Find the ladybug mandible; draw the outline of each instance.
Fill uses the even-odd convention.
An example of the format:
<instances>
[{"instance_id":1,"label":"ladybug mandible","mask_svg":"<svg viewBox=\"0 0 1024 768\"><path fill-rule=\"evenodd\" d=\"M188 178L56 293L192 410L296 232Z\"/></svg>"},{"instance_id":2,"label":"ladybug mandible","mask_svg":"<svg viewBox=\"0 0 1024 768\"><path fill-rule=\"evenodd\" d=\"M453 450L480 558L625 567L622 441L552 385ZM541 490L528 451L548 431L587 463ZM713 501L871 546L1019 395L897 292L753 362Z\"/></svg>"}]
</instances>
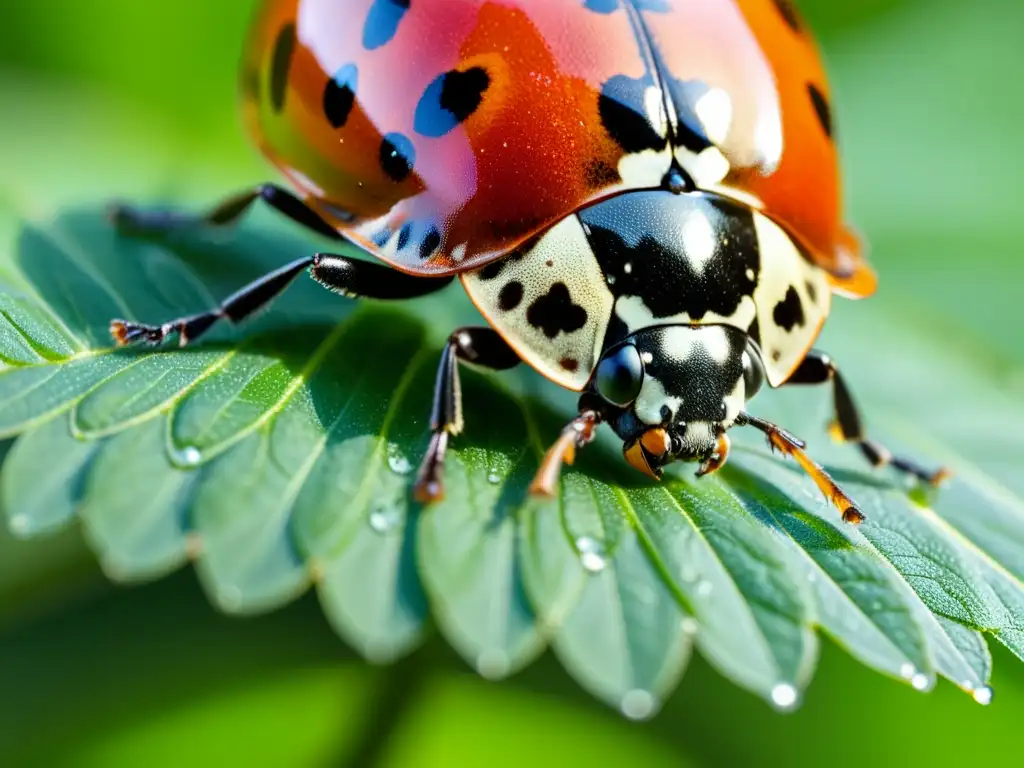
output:
<instances>
[{"instance_id":1,"label":"ladybug mandible","mask_svg":"<svg viewBox=\"0 0 1024 768\"><path fill-rule=\"evenodd\" d=\"M832 292L863 298L875 290L875 276L840 218L838 167L826 79L812 39L788 0L265 0L254 25L241 72L245 119L258 144L301 194L269 184L227 200L202 218L211 225L229 224L257 199L324 236L356 244L389 266L325 253L302 258L249 285L209 312L152 326L114 320L111 331L118 342L158 344L176 332L182 345L194 341L220 319L239 322L279 294L301 271L345 296L403 300L441 290L457 276L491 327L457 329L442 352L432 415L432 438L416 482L415 494L424 503L442 497L442 465L449 438L463 429L457 371L460 360L499 370L525 362L555 383L580 393L579 412L543 461L532 490L552 494L561 463L590 441L603 421L623 439L626 461L655 478L674 460L697 461L703 476L723 466L729 451L728 429L741 424L763 430L774 448L797 459L850 523L864 516L792 434L744 410L761 385L832 383L837 432L876 466L889 465L932 483L942 479L867 439L849 391L832 360L811 348L829 312ZM178 227L187 217L121 209L118 220L136 229Z\"/></svg>"}]
</instances>

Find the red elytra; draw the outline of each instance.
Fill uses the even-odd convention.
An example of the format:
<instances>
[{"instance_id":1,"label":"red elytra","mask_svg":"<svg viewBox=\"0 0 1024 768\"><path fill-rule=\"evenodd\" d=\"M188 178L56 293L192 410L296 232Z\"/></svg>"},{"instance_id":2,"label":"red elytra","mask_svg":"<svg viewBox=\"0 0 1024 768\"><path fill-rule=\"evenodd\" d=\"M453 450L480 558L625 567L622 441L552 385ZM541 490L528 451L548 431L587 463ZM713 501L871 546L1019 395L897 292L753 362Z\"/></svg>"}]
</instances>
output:
<instances>
[{"instance_id":1,"label":"red elytra","mask_svg":"<svg viewBox=\"0 0 1024 768\"><path fill-rule=\"evenodd\" d=\"M782 226L814 262L829 271L835 288L852 297L872 294L877 281L854 236L842 223L838 158L831 131L827 81L814 43L786 0L289 0L269 0L259 12L247 50L243 78L246 121L261 147L303 194L309 204L348 237L402 271L423 275L461 272L493 261L580 208L621 191L659 187L675 165L697 186L729 195L758 209Z\"/></svg>"}]
</instances>

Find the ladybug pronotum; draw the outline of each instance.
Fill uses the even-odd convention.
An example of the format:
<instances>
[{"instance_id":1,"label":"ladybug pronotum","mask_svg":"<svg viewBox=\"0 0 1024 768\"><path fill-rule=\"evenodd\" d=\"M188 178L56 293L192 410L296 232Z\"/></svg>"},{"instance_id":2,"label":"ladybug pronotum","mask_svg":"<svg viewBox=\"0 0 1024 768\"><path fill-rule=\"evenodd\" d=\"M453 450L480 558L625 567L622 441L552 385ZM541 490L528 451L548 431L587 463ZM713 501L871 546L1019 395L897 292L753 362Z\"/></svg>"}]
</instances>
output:
<instances>
[{"instance_id":1,"label":"ladybug pronotum","mask_svg":"<svg viewBox=\"0 0 1024 768\"><path fill-rule=\"evenodd\" d=\"M218 320L240 321L270 301L302 271L343 296L403 300L441 290L457 277L490 326L456 329L442 352L432 415L432 439L416 480L415 495L425 503L443 496L442 470L448 439L463 429L457 368L461 360L500 371L524 361L556 384L579 393L579 413L548 453L531 488L552 494L560 467L606 423L622 438L627 462L654 478L673 460L700 462L699 475L717 471L727 459L731 426L753 426L766 434L773 448L795 458L851 524L864 520L861 511L790 433L747 412L746 405L763 385L827 383L834 387L836 432L876 466L888 465L935 484L942 478L866 439L849 390L831 358L811 348L829 312L833 292L856 298L873 294L877 279L840 216L839 178L828 85L813 41L788 0L264 0L254 24L241 72L245 119L258 144L300 194L269 184L229 199L201 218L211 226L233 222L257 198L323 236L356 244L384 264L322 253L300 259L249 285L209 312L152 326L115 320L111 330L118 343L159 343L176 332L182 345L195 341ZM121 224L152 231L196 220L176 214L119 210Z\"/></svg>"}]
</instances>

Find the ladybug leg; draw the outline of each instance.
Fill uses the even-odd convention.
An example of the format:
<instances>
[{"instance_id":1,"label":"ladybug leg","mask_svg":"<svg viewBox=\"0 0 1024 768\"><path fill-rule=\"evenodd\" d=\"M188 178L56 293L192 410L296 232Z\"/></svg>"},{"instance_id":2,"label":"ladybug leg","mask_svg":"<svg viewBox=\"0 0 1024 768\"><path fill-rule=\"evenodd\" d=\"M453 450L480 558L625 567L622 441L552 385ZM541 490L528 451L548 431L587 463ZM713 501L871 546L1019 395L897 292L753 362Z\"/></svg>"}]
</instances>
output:
<instances>
[{"instance_id":1,"label":"ladybug leg","mask_svg":"<svg viewBox=\"0 0 1024 768\"><path fill-rule=\"evenodd\" d=\"M119 204L112 207L110 216L115 225L130 232L149 233L165 232L173 229L198 225L222 226L234 223L243 215L254 202L261 199L276 210L297 223L322 235L335 240L344 239L336 230L300 199L282 187L268 183L229 197L204 214L196 215L171 211L145 211Z\"/></svg>"},{"instance_id":2,"label":"ladybug leg","mask_svg":"<svg viewBox=\"0 0 1024 768\"><path fill-rule=\"evenodd\" d=\"M835 415L830 431L839 440L856 444L869 463L876 468L890 466L904 473L935 486L939 485L951 474L943 468L936 471L926 469L914 461L895 455L883 445L866 437L861 419L850 389L835 363L828 355L812 349L787 383L802 384L820 384L831 382L833 386Z\"/></svg>"},{"instance_id":3,"label":"ladybug leg","mask_svg":"<svg viewBox=\"0 0 1024 768\"><path fill-rule=\"evenodd\" d=\"M380 264L329 254L317 254L293 262L252 282L229 297L217 307L209 311L172 320L159 325L148 325L117 319L111 322L111 334L120 346L139 342L155 345L162 343L168 336L177 333L181 347L198 338L220 320L238 323L270 303L303 271L311 267L311 276L326 287L347 296L381 299L406 299L424 295L441 289L452 281L452 277L430 278L407 275Z\"/></svg>"},{"instance_id":4,"label":"ladybug leg","mask_svg":"<svg viewBox=\"0 0 1024 768\"><path fill-rule=\"evenodd\" d=\"M442 472L449 436L459 434L464 426L458 368L460 361L495 370L509 370L520 363L519 356L496 331L488 327L459 328L451 334L441 356L436 379L431 416L432 435L427 452L420 466L414 488L414 498L424 504L441 500L444 495Z\"/></svg>"},{"instance_id":5,"label":"ladybug leg","mask_svg":"<svg viewBox=\"0 0 1024 768\"><path fill-rule=\"evenodd\" d=\"M801 440L775 424L742 412L735 423L740 426L752 426L765 434L772 450L794 458L815 483L828 500L839 510L845 522L855 525L861 524L866 518L850 497L822 466L816 463L805 451L805 443Z\"/></svg>"}]
</instances>

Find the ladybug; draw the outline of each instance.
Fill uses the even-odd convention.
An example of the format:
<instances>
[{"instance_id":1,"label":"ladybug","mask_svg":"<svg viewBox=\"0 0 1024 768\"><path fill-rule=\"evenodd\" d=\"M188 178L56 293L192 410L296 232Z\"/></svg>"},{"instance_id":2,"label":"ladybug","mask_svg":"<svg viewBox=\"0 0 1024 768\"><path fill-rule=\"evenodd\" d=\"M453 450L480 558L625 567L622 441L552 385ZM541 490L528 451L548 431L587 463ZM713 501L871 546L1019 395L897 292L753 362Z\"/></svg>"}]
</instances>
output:
<instances>
[{"instance_id":1,"label":"ladybug","mask_svg":"<svg viewBox=\"0 0 1024 768\"><path fill-rule=\"evenodd\" d=\"M773 448L795 458L851 524L865 516L792 434L745 409L763 385L832 383L836 435L857 445L868 461L937 484L945 474L926 470L867 438L850 392L833 360L812 348L837 293L855 299L873 294L877 282L854 234L841 222L839 174L828 86L813 40L789 0L265 0L256 16L240 78L245 120L259 146L299 194L269 183L229 199L201 218L211 226L232 223L257 199L326 237L356 244L378 262L322 253L300 259L250 284L210 311L153 326L115 320L110 327L118 343L160 343L175 333L182 345L193 342L222 318L237 323L272 300L302 271L343 296L402 300L441 290L457 277L489 325L452 332L441 356L431 420L432 438L416 479L415 494L424 504L443 496L442 469L448 440L463 429L458 369L462 361L501 371L524 361L556 384L580 393L579 412L544 459L531 489L553 494L559 471L605 422L619 435L628 463L656 479L673 460L700 462L699 475L715 472L728 459L730 427L748 425L764 432ZM118 220L129 228L166 229L197 219L173 213L119 209Z\"/></svg>"}]
</instances>

